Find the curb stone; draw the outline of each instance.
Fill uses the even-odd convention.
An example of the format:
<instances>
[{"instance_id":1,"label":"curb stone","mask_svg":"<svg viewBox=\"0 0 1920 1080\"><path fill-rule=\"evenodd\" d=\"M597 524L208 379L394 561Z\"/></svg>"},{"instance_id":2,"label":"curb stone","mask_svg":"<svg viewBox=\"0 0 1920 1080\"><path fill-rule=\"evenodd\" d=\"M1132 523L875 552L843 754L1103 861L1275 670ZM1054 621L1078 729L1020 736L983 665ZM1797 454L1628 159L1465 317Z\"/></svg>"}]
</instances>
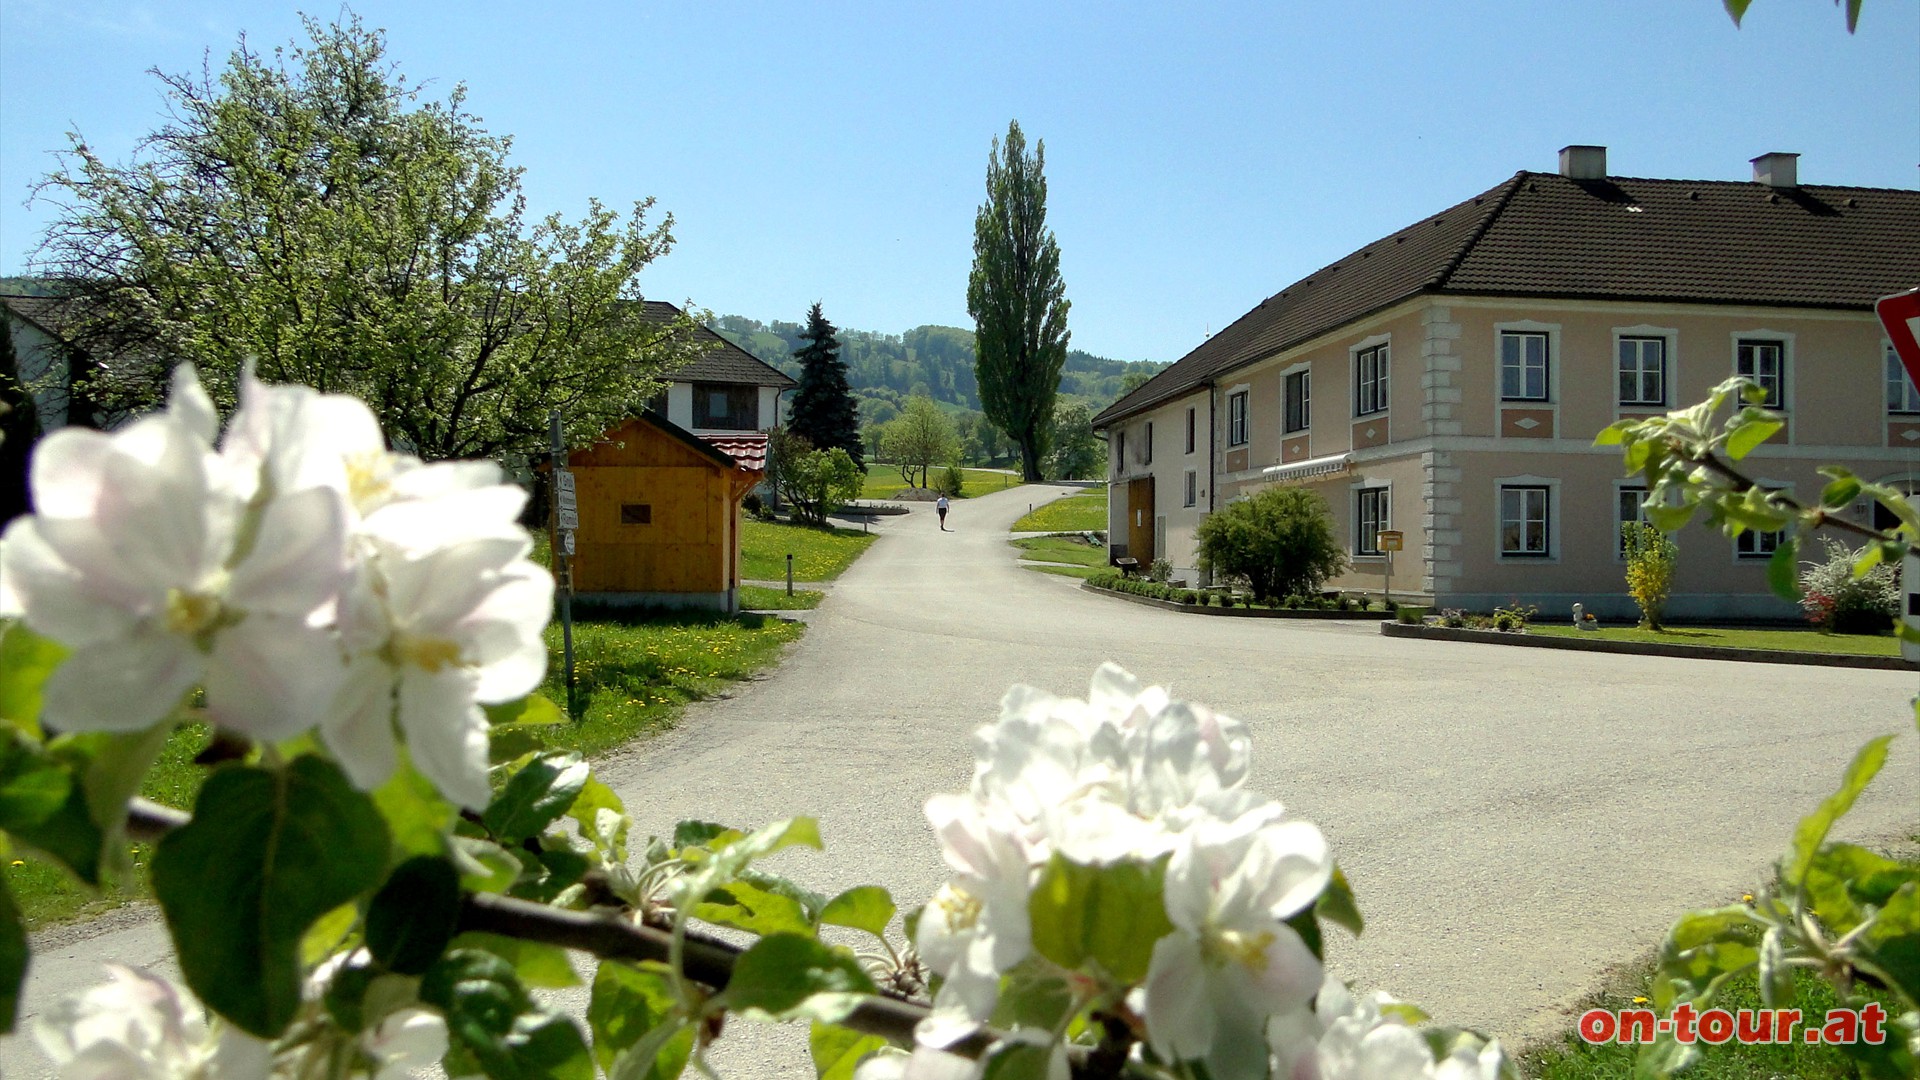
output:
<instances>
[{"instance_id":1,"label":"curb stone","mask_svg":"<svg viewBox=\"0 0 1920 1080\"><path fill-rule=\"evenodd\" d=\"M1911 671L1920 670L1920 666L1899 657L1714 646L1673 645L1647 642L1588 640L1530 635L1521 633L1407 624L1385 621L1380 628L1384 636L1507 645L1511 646L1622 654L1632 654L1739 662Z\"/></svg>"}]
</instances>

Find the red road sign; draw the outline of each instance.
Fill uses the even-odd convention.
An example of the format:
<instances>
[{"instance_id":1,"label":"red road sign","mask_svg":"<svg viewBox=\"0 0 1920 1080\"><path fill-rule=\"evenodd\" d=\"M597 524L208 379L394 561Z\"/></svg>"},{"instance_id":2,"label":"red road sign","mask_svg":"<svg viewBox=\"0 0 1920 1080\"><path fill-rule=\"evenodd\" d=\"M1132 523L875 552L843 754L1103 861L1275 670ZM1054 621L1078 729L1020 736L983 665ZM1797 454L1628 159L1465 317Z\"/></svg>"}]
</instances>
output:
<instances>
[{"instance_id":1,"label":"red road sign","mask_svg":"<svg viewBox=\"0 0 1920 1080\"><path fill-rule=\"evenodd\" d=\"M1920 288L1882 298L1876 302L1876 311L1915 388L1920 388Z\"/></svg>"}]
</instances>

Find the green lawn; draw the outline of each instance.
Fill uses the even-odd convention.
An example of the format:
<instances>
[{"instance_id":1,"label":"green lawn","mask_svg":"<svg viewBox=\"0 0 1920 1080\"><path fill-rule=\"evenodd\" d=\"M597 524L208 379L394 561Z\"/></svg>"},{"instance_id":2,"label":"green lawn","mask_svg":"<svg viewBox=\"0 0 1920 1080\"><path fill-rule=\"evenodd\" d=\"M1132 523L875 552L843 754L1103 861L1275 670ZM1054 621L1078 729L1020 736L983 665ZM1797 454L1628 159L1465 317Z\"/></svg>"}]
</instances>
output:
<instances>
[{"instance_id":1,"label":"green lawn","mask_svg":"<svg viewBox=\"0 0 1920 1080\"><path fill-rule=\"evenodd\" d=\"M1012 532L1060 532L1103 531L1107 529L1108 500L1107 489L1103 486L1085 493L1062 498L1040 506L1014 523Z\"/></svg>"},{"instance_id":2,"label":"green lawn","mask_svg":"<svg viewBox=\"0 0 1920 1080\"><path fill-rule=\"evenodd\" d=\"M1898 639L1891 635L1846 635L1826 634L1810 629L1755 629L1692 627L1677 627L1657 632L1624 627L1609 627L1596 631L1580 631L1569 625L1534 625L1528 627L1528 633L1559 637L1578 637L1584 640L1600 640L1646 642L1686 646L1707 646L1886 656L1897 656L1900 652Z\"/></svg>"},{"instance_id":3,"label":"green lawn","mask_svg":"<svg viewBox=\"0 0 1920 1080\"><path fill-rule=\"evenodd\" d=\"M784 580L787 572L786 555L792 553L795 581L824 581L833 579L846 569L878 536L858 530L838 527L820 528L776 522L770 523L747 518L742 521L742 576L747 579Z\"/></svg>"},{"instance_id":4,"label":"green lawn","mask_svg":"<svg viewBox=\"0 0 1920 1080\"><path fill-rule=\"evenodd\" d=\"M796 588L792 596L788 596L784 587L772 588L748 585L739 587L739 600L743 609L759 611L810 609L817 607L825 595L822 591Z\"/></svg>"},{"instance_id":5,"label":"green lawn","mask_svg":"<svg viewBox=\"0 0 1920 1080\"><path fill-rule=\"evenodd\" d=\"M711 696L730 682L748 677L777 661L782 646L798 638L805 628L797 624L751 614L734 617L688 614L660 615L643 620L575 622L574 629L576 686L572 706L575 723L550 729L548 743L593 755L671 726L686 703ZM565 709L568 700L564 682L560 626L556 623L546 630L551 660L543 693Z\"/></svg>"},{"instance_id":6,"label":"green lawn","mask_svg":"<svg viewBox=\"0 0 1920 1080\"><path fill-rule=\"evenodd\" d=\"M1071 563L1079 566L1102 568L1108 565L1106 547L1090 544L1081 539L1069 537L1032 537L1010 541L1012 545L1023 550L1021 558L1055 563Z\"/></svg>"},{"instance_id":7,"label":"green lawn","mask_svg":"<svg viewBox=\"0 0 1920 1080\"><path fill-rule=\"evenodd\" d=\"M1049 565L1026 562L1021 562L1021 566L1027 569L1055 575L1075 577L1084 580L1104 571L1105 566L1067 566Z\"/></svg>"},{"instance_id":8,"label":"green lawn","mask_svg":"<svg viewBox=\"0 0 1920 1080\"><path fill-rule=\"evenodd\" d=\"M892 498L907 486L894 466L881 463L868 464L861 494L862 499L881 500ZM963 468L963 489L959 497L967 498L1022 485L1020 475L981 469ZM937 467L930 473L930 480L937 482L943 471Z\"/></svg>"}]
</instances>

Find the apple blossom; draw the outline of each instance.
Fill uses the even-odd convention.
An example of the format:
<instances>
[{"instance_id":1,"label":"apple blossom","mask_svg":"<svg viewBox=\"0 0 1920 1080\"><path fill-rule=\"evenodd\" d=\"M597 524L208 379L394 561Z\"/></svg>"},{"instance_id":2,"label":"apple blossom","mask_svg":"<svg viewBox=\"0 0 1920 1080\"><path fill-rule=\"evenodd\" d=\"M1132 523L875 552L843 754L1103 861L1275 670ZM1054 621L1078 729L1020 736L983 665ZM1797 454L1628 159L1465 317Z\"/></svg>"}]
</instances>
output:
<instances>
[{"instance_id":1,"label":"apple blossom","mask_svg":"<svg viewBox=\"0 0 1920 1080\"><path fill-rule=\"evenodd\" d=\"M34 1036L44 1053L56 1064L58 1080L256 1080L267 1075L273 1061L269 1045L208 1018L197 1001L175 983L132 968L108 964L109 980L60 1000L34 1021Z\"/></svg>"}]
</instances>

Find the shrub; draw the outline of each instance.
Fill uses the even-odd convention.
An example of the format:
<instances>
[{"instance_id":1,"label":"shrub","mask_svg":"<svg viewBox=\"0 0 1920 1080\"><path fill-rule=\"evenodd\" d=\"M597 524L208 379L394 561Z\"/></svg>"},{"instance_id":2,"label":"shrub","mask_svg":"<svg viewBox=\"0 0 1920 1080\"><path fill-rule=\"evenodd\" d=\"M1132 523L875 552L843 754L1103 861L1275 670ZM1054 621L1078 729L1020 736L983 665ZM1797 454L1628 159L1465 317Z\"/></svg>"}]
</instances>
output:
<instances>
[{"instance_id":1,"label":"shrub","mask_svg":"<svg viewBox=\"0 0 1920 1080\"><path fill-rule=\"evenodd\" d=\"M1530 618L1537 614L1537 607L1516 605L1512 607L1496 607L1490 623L1494 630L1506 632L1519 632L1525 629Z\"/></svg>"},{"instance_id":2,"label":"shrub","mask_svg":"<svg viewBox=\"0 0 1920 1080\"><path fill-rule=\"evenodd\" d=\"M1302 607L1304 603L1302 597L1296 594L1290 594L1282 599L1281 606L1289 609Z\"/></svg>"},{"instance_id":3,"label":"shrub","mask_svg":"<svg viewBox=\"0 0 1920 1080\"><path fill-rule=\"evenodd\" d=\"M1346 612L1351 610L1351 603L1348 597L1343 593L1338 598L1336 602L1337 609L1342 612Z\"/></svg>"},{"instance_id":4,"label":"shrub","mask_svg":"<svg viewBox=\"0 0 1920 1080\"><path fill-rule=\"evenodd\" d=\"M1190 590L1182 592L1182 603L1191 606L1196 604L1197 598L1196 593Z\"/></svg>"},{"instance_id":5,"label":"shrub","mask_svg":"<svg viewBox=\"0 0 1920 1080\"><path fill-rule=\"evenodd\" d=\"M1854 567L1867 548L1855 551L1830 538L1822 537L1826 558L1822 562L1808 563L1800 575L1803 608L1812 625L1834 633L1857 634L1881 633L1891 629L1901 601L1900 570L1896 564L1878 563L1863 576L1855 577Z\"/></svg>"},{"instance_id":6,"label":"shrub","mask_svg":"<svg viewBox=\"0 0 1920 1080\"><path fill-rule=\"evenodd\" d=\"M938 486L940 492L954 498L962 497L964 486L964 472L956 465L949 465L943 470Z\"/></svg>"},{"instance_id":7,"label":"shrub","mask_svg":"<svg viewBox=\"0 0 1920 1080\"><path fill-rule=\"evenodd\" d=\"M1661 617L1671 592L1678 550L1669 536L1649 523L1629 522L1621 525L1628 593L1642 612L1640 628L1654 631L1662 628Z\"/></svg>"},{"instance_id":8,"label":"shrub","mask_svg":"<svg viewBox=\"0 0 1920 1080\"><path fill-rule=\"evenodd\" d=\"M1172 571L1171 563L1163 558L1156 558L1151 562L1148 573L1149 579L1157 583L1165 583L1169 581Z\"/></svg>"},{"instance_id":9,"label":"shrub","mask_svg":"<svg viewBox=\"0 0 1920 1080\"><path fill-rule=\"evenodd\" d=\"M1426 612L1425 608L1408 605L1399 605L1393 609L1393 614L1396 621L1403 624L1420 625L1424 623Z\"/></svg>"},{"instance_id":10,"label":"shrub","mask_svg":"<svg viewBox=\"0 0 1920 1080\"><path fill-rule=\"evenodd\" d=\"M1291 593L1315 593L1324 581L1346 569L1347 560L1325 498L1310 490L1298 487L1279 487L1265 490L1248 499L1234 501L1203 519L1196 534L1202 571L1247 578L1253 598L1264 601Z\"/></svg>"},{"instance_id":11,"label":"shrub","mask_svg":"<svg viewBox=\"0 0 1920 1080\"><path fill-rule=\"evenodd\" d=\"M1460 609L1443 609L1440 615L1440 620L1442 625L1449 628L1463 628L1467 626L1466 613Z\"/></svg>"},{"instance_id":12,"label":"shrub","mask_svg":"<svg viewBox=\"0 0 1920 1080\"><path fill-rule=\"evenodd\" d=\"M742 509L749 514L758 517L763 508L763 503L759 495L754 492L750 492L742 498Z\"/></svg>"},{"instance_id":13,"label":"shrub","mask_svg":"<svg viewBox=\"0 0 1920 1080\"><path fill-rule=\"evenodd\" d=\"M1386 613L1397 617L1402 605L1390 599L1383 600L1382 609ZM1424 609L1419 609L1424 615Z\"/></svg>"}]
</instances>

